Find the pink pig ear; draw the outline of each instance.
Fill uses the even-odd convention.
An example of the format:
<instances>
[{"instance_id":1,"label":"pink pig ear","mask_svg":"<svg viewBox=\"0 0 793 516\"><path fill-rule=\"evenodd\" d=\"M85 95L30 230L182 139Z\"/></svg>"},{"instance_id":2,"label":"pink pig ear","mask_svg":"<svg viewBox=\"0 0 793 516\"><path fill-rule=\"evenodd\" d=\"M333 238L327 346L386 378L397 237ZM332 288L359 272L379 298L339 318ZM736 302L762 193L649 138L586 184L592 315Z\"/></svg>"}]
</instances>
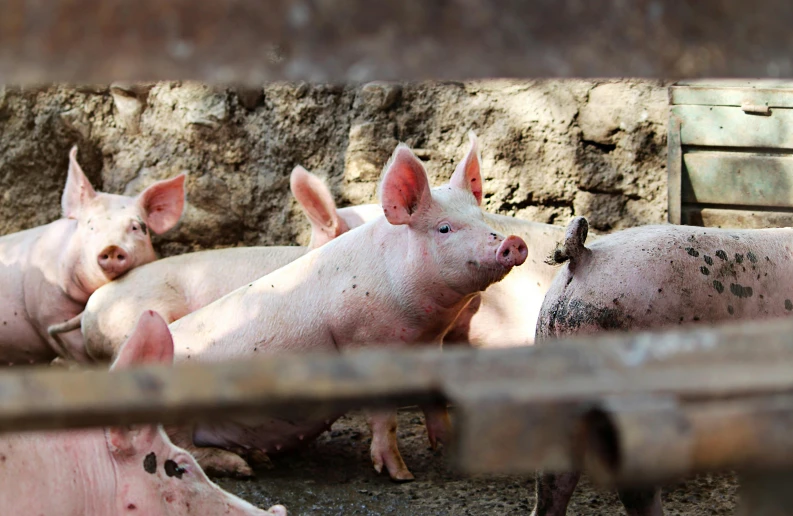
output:
<instances>
[{"instance_id":1,"label":"pink pig ear","mask_svg":"<svg viewBox=\"0 0 793 516\"><path fill-rule=\"evenodd\" d=\"M62 207L63 217L68 218L77 218L82 207L89 201L94 198L97 194L85 175L77 160L77 145L70 150L69 157L68 175L62 198Z\"/></svg>"},{"instance_id":2,"label":"pink pig ear","mask_svg":"<svg viewBox=\"0 0 793 516\"><path fill-rule=\"evenodd\" d=\"M121 347L115 360L110 369L114 370L123 369L137 364L156 363L172 364L174 355L173 341L167 325L161 316L154 311L148 310L141 315L131 335ZM143 425L134 427L112 427L107 429L108 441L114 454L122 456L132 456L139 452L150 450L153 441L161 436L159 427L152 425ZM148 463L144 463L141 467L149 467L149 473L157 456L147 458Z\"/></svg>"},{"instance_id":3,"label":"pink pig ear","mask_svg":"<svg viewBox=\"0 0 793 516\"><path fill-rule=\"evenodd\" d=\"M296 166L292 172L290 179L290 189L306 215L312 227L311 248L317 248L349 230L346 224L337 211L336 205L329 190L323 181L300 166Z\"/></svg>"},{"instance_id":4,"label":"pink pig ear","mask_svg":"<svg viewBox=\"0 0 793 516\"><path fill-rule=\"evenodd\" d=\"M141 315L132 333L119 350L117 357L111 366L111 370L123 369L137 364L154 363L160 363L173 364L174 348L172 337L164 319L156 312L148 310Z\"/></svg>"},{"instance_id":5,"label":"pink pig ear","mask_svg":"<svg viewBox=\"0 0 793 516\"><path fill-rule=\"evenodd\" d=\"M138 203L144 213L144 220L154 233L159 234L166 232L175 226L181 217L184 208L185 198L184 182L187 176L183 173L169 180L160 181L151 185L138 196Z\"/></svg>"},{"instance_id":6,"label":"pink pig ear","mask_svg":"<svg viewBox=\"0 0 793 516\"><path fill-rule=\"evenodd\" d=\"M399 144L396 149L384 172L380 190L381 205L387 220L394 225L409 224L418 215L429 209L432 198L427 175L422 163L410 150L405 144Z\"/></svg>"},{"instance_id":7,"label":"pink pig ear","mask_svg":"<svg viewBox=\"0 0 793 516\"><path fill-rule=\"evenodd\" d=\"M481 162L479 154L478 141L475 132L469 132L470 148L465 158L456 168L451 178L450 183L453 187L470 190L479 205L481 205L482 195Z\"/></svg>"}]
</instances>

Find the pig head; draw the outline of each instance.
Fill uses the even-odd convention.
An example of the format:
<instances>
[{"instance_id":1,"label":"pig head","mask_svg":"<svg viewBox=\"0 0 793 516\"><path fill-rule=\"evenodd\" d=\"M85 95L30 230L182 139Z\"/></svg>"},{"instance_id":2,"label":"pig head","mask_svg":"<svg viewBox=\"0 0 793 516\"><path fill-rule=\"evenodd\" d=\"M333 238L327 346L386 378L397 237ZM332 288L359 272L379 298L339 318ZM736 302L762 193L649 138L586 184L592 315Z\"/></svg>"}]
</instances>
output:
<instances>
[{"instance_id":1,"label":"pig head","mask_svg":"<svg viewBox=\"0 0 793 516\"><path fill-rule=\"evenodd\" d=\"M77 161L77 147L70 151L68 176L62 198L62 218L49 224L0 238L0 293L4 298L0 310L0 363L33 362L51 361L56 355L80 354L81 340L78 331L65 335L62 344L47 334L48 327L72 319L81 312L90 295L98 288L133 268L155 260L150 234L166 232L178 222L184 207L184 175L154 184L135 197L96 192L86 177Z\"/></svg>"},{"instance_id":2,"label":"pig head","mask_svg":"<svg viewBox=\"0 0 793 516\"><path fill-rule=\"evenodd\" d=\"M4 434L0 439L0 454L3 466L0 470L0 506L5 514L54 514L69 516L144 515L151 516L225 515L242 516L286 515L285 507L278 505L264 511L223 490L209 480L190 454L172 444L159 425L141 425L133 427L119 427L20 434ZM173 363L173 344L164 321L155 312L145 312L140 318L130 338L122 347L112 369L120 369L147 363Z\"/></svg>"}]
</instances>

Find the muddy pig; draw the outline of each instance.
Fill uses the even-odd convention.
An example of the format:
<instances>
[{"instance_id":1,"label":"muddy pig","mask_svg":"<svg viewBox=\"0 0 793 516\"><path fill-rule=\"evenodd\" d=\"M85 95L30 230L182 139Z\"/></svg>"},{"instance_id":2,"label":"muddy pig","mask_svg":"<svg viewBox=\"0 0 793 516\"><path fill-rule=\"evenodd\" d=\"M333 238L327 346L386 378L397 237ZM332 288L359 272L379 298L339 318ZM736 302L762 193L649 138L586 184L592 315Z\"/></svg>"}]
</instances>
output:
<instances>
[{"instance_id":1,"label":"muddy pig","mask_svg":"<svg viewBox=\"0 0 793 516\"><path fill-rule=\"evenodd\" d=\"M588 226L584 218L578 217L569 224L563 246L555 260L565 264L558 272L542 304L537 327L537 341L573 335L591 334L607 330L652 330L687 324L707 324L736 320L756 320L793 315L793 261L791 257L793 229L733 230L671 225L646 226L625 230L600 238L588 247L584 247ZM563 515L578 478L578 472L558 475L546 474L538 478L536 515ZM660 491L651 489L645 492L619 493L629 514L661 514Z\"/></svg>"},{"instance_id":2,"label":"muddy pig","mask_svg":"<svg viewBox=\"0 0 793 516\"><path fill-rule=\"evenodd\" d=\"M69 155L68 176L62 198L62 218L46 225L0 237L0 293L3 297L0 307L0 364L46 362L65 352L47 332L47 327L70 319L82 311L89 297L96 289L136 267L155 260L150 231L159 234L172 228L181 216L184 204L184 175L153 184L136 197L132 197L95 192L76 160L77 148L73 147ZM82 339L76 332L63 341L72 353L82 353Z\"/></svg>"},{"instance_id":3,"label":"muddy pig","mask_svg":"<svg viewBox=\"0 0 793 516\"><path fill-rule=\"evenodd\" d=\"M515 266L521 265L527 257L526 244L517 236L502 236L486 224L480 206L482 194L478 155L474 146L456 169L449 184L431 189L423 166L406 145L398 145L383 173L379 194L385 215L354 229L272 273L171 324L178 359L185 361L215 361L276 353L339 352L385 342L408 347L422 344L439 345L443 335L473 296L504 277ZM303 444L329 427L331 418L325 421L230 421L199 425L187 432L188 442L246 453L249 458ZM377 472L385 467L394 480L406 480L413 477L400 456L396 438L396 410L369 414L373 436L370 453ZM431 445L448 439L448 416L444 410L425 410ZM234 466L229 457L201 455L199 461L217 473Z\"/></svg>"},{"instance_id":4,"label":"muddy pig","mask_svg":"<svg viewBox=\"0 0 793 516\"><path fill-rule=\"evenodd\" d=\"M136 514L149 516L182 515L286 515L285 507L278 505L265 512L223 490L208 479L190 454L172 444L160 426L117 427L82 430L2 435L0 439L0 502L4 514L23 515L102 516ZM111 369L121 369L141 363L172 363L173 347L165 322L154 312L145 312L140 318L131 337L123 346Z\"/></svg>"},{"instance_id":5,"label":"muddy pig","mask_svg":"<svg viewBox=\"0 0 793 516\"><path fill-rule=\"evenodd\" d=\"M244 248L231 248L190 253L159 260L132 271L124 277L100 288L90 298L80 321L79 316L73 327L63 328L67 330L81 327L87 355L94 360L109 360L131 331L136 315L146 309L153 309L170 323L275 270L369 219L383 215L379 205L367 205L337 209L329 190L321 180L301 167L295 167L290 180L291 190L309 220L313 232L309 247L287 246L268 246Z\"/></svg>"}]
</instances>

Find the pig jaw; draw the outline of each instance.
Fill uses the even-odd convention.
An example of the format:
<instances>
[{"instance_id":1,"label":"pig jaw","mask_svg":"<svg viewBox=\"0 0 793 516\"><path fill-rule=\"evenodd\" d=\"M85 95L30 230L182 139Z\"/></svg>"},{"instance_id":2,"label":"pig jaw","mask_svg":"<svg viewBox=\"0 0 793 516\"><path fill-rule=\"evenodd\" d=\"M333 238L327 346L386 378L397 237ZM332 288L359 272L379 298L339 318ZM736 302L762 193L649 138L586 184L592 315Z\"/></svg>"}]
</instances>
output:
<instances>
[{"instance_id":1,"label":"pig jaw","mask_svg":"<svg viewBox=\"0 0 793 516\"><path fill-rule=\"evenodd\" d=\"M225 491L209 480L191 455L171 443L160 427L141 427L141 433L151 433L150 437L144 439L150 441L150 446L132 451L117 449L106 434L107 445L114 463L116 477L116 514L163 516L173 515L225 514L239 516L263 515L268 513Z\"/></svg>"}]
</instances>

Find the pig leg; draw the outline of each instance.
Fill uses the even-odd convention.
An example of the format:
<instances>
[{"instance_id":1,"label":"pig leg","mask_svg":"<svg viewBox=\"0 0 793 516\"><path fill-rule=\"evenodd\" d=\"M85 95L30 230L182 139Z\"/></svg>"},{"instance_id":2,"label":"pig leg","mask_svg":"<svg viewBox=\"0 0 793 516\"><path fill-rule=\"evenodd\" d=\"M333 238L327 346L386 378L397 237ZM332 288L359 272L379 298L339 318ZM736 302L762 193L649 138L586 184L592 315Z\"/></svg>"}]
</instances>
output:
<instances>
[{"instance_id":1,"label":"pig leg","mask_svg":"<svg viewBox=\"0 0 793 516\"><path fill-rule=\"evenodd\" d=\"M372 433L372 439L370 451L374 467L377 472L381 474L384 464L392 480L400 482L413 480L414 476L410 473L399 452L396 433L397 424L396 411L368 412L367 421Z\"/></svg>"},{"instance_id":2,"label":"pig leg","mask_svg":"<svg viewBox=\"0 0 793 516\"><path fill-rule=\"evenodd\" d=\"M624 489L618 491L619 497L625 508L628 516L663 516L663 511L661 503L660 488L650 488L648 489Z\"/></svg>"},{"instance_id":3,"label":"pig leg","mask_svg":"<svg viewBox=\"0 0 793 516\"><path fill-rule=\"evenodd\" d=\"M452 429L446 403L423 405L421 407L425 415L425 423L430 443L433 450L437 450L440 445L449 445L451 441Z\"/></svg>"},{"instance_id":4,"label":"pig leg","mask_svg":"<svg viewBox=\"0 0 793 516\"><path fill-rule=\"evenodd\" d=\"M166 432L173 443L191 453L207 475L218 477L249 478L254 476L253 470L241 456L232 452L218 448L210 447L199 447L194 444L192 436L193 430L192 426L179 426L177 427L167 427Z\"/></svg>"},{"instance_id":5,"label":"pig leg","mask_svg":"<svg viewBox=\"0 0 793 516\"><path fill-rule=\"evenodd\" d=\"M580 472L557 474L538 472L535 482L536 490L536 500L534 509L530 516L565 516L569 501L574 491L580 477Z\"/></svg>"}]
</instances>

